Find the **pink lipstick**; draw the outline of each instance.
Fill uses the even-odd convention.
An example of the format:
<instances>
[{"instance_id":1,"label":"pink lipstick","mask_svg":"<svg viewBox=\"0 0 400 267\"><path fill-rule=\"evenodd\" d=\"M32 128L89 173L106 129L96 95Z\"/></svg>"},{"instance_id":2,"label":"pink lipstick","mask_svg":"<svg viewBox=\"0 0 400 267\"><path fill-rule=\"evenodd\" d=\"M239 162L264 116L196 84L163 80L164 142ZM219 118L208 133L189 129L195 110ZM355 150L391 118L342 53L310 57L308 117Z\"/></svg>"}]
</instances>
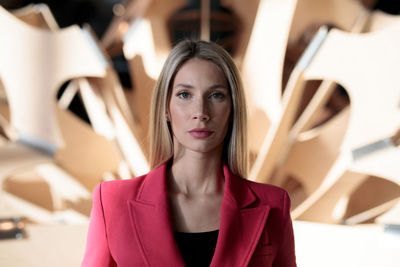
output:
<instances>
[{"instance_id":1,"label":"pink lipstick","mask_svg":"<svg viewBox=\"0 0 400 267\"><path fill-rule=\"evenodd\" d=\"M190 129L189 133L192 137L197 138L204 139L202 138L207 138L213 134L215 132L206 128L196 128L191 130Z\"/></svg>"}]
</instances>

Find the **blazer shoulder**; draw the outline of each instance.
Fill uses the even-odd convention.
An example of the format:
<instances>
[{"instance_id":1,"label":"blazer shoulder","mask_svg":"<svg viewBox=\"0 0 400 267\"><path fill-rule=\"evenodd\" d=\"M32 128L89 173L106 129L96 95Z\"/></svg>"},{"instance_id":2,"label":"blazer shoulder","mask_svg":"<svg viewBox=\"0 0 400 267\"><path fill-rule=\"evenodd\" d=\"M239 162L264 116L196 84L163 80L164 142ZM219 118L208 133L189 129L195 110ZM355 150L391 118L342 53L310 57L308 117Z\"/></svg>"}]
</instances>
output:
<instances>
[{"instance_id":1,"label":"blazer shoulder","mask_svg":"<svg viewBox=\"0 0 400 267\"><path fill-rule=\"evenodd\" d=\"M267 203L272 206L276 206L280 207L290 200L289 196L286 190L280 187L273 185L260 183L248 180L244 180L246 181L246 183L257 196L259 199L261 203Z\"/></svg>"},{"instance_id":2,"label":"blazer shoulder","mask_svg":"<svg viewBox=\"0 0 400 267\"><path fill-rule=\"evenodd\" d=\"M122 180L114 180L102 182L99 184L95 190L99 192L101 198L103 203L109 200L115 203L129 199L133 199L137 196L138 191L141 186L147 175L143 175L138 177Z\"/></svg>"}]
</instances>

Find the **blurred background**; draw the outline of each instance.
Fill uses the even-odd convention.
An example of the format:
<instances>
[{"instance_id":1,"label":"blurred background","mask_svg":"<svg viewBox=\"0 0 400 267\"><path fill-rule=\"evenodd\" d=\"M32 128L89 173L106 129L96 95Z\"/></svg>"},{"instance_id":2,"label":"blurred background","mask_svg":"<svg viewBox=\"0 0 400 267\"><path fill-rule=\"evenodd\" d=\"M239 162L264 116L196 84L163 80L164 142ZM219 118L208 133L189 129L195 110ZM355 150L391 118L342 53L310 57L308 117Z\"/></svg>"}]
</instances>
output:
<instances>
[{"instance_id":1,"label":"blurred background","mask_svg":"<svg viewBox=\"0 0 400 267\"><path fill-rule=\"evenodd\" d=\"M79 266L83 255L90 212L92 191L99 182L114 179L128 179L148 172L148 119L151 93L163 63L173 45L185 38L210 40L219 43L232 55L242 75L249 112L250 180L278 185L286 189L291 195L298 266L398 266L400 262L400 89L400 1L380 0L173 0L102 0L46 1L0 0L0 266Z\"/></svg>"}]
</instances>

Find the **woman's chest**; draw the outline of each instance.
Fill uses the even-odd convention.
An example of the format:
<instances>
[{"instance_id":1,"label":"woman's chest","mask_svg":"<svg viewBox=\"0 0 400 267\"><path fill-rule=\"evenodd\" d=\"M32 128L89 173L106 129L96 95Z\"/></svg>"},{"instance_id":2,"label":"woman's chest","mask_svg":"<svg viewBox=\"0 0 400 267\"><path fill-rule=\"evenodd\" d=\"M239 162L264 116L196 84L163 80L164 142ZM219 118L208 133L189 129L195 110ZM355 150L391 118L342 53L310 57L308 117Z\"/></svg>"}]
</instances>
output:
<instances>
[{"instance_id":1,"label":"woman's chest","mask_svg":"<svg viewBox=\"0 0 400 267\"><path fill-rule=\"evenodd\" d=\"M170 197L170 210L172 223L174 230L182 232L204 232L219 229L221 213L222 197L217 195L197 196L188 197L182 194L176 194Z\"/></svg>"}]
</instances>

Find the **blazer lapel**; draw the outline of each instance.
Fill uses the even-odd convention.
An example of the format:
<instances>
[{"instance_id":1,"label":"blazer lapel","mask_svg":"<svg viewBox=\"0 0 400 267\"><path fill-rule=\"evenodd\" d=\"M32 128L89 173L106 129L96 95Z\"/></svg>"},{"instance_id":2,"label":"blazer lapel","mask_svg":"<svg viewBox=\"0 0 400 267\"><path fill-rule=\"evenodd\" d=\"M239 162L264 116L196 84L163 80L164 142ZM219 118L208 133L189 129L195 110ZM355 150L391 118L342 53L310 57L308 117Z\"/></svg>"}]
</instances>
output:
<instances>
[{"instance_id":1,"label":"blazer lapel","mask_svg":"<svg viewBox=\"0 0 400 267\"><path fill-rule=\"evenodd\" d=\"M244 180L231 174L228 167L224 165L225 186L221 212L219 235L213 259L210 266L216 267L223 266L247 266L263 231L269 212L269 206L256 205L257 198ZM131 223L142 254L147 266L168 266L185 267L174 237L170 217L169 202L166 181L167 162L148 174L138 192L135 199L128 201Z\"/></svg>"},{"instance_id":2,"label":"blazer lapel","mask_svg":"<svg viewBox=\"0 0 400 267\"><path fill-rule=\"evenodd\" d=\"M219 235L216 248L212 262L210 266L247 266L257 245L264 228L269 213L270 207L255 204L257 199L254 194L243 179L233 176L226 165L224 165L225 187L221 212L221 217Z\"/></svg>"},{"instance_id":3,"label":"blazer lapel","mask_svg":"<svg viewBox=\"0 0 400 267\"><path fill-rule=\"evenodd\" d=\"M169 203L166 182L166 168L167 162L161 166L148 174L138 192L136 199L128 201L131 223L144 259L148 266L173 266L185 266L174 238L169 212Z\"/></svg>"}]
</instances>

